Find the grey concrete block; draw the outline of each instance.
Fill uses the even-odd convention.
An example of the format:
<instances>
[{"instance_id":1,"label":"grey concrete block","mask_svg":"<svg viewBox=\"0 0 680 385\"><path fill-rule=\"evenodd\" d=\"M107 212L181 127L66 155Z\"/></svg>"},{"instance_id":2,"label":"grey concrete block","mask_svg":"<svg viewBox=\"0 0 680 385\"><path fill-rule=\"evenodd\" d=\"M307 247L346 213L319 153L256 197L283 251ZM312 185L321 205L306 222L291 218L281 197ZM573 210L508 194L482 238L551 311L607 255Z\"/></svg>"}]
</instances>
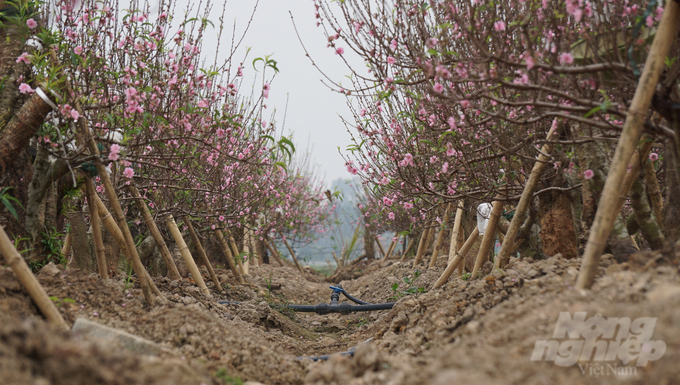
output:
<instances>
[{"instance_id":1,"label":"grey concrete block","mask_svg":"<svg viewBox=\"0 0 680 385\"><path fill-rule=\"evenodd\" d=\"M158 344L144 338L110 327L100 324L85 318L77 318L72 328L72 335L82 337L99 342L116 342L126 349L140 354L158 356L161 352L168 351Z\"/></svg>"}]
</instances>

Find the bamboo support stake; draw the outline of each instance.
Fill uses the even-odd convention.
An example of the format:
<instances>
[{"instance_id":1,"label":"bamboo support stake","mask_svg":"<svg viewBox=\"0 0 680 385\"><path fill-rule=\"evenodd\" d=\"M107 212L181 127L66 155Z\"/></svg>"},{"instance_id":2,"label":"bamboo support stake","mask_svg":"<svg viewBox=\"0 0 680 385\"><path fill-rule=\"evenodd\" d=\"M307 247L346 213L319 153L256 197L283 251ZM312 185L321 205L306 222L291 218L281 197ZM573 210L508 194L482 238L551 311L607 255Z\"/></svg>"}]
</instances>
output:
<instances>
[{"instance_id":1,"label":"bamboo support stake","mask_svg":"<svg viewBox=\"0 0 680 385\"><path fill-rule=\"evenodd\" d=\"M144 218L145 223L156 243L156 245L165 263L168 270L168 277L173 280L181 280L181 277L174 262L166 243L150 213L147 206L136 187L132 185L128 185L128 188Z\"/></svg>"},{"instance_id":2,"label":"bamboo support stake","mask_svg":"<svg viewBox=\"0 0 680 385\"><path fill-rule=\"evenodd\" d=\"M289 252L296 266L300 272L300 273L304 273L303 272L302 268L297 260L296 256L294 252L290 246L284 236L283 239L283 241Z\"/></svg>"},{"instance_id":3,"label":"bamboo support stake","mask_svg":"<svg viewBox=\"0 0 680 385\"><path fill-rule=\"evenodd\" d=\"M221 229L215 229L214 233L220 247L225 256L227 264L232 272L234 276L239 284L246 284L241 273L234 261L234 257L232 253L225 237Z\"/></svg>"},{"instance_id":4,"label":"bamboo support stake","mask_svg":"<svg viewBox=\"0 0 680 385\"><path fill-rule=\"evenodd\" d=\"M479 250L474 268L472 272L472 277L475 277L478 271L484 264L487 260L489 252L495 237L497 227L503 207L503 201L494 201L492 207L490 217L485 231L483 236L481 245Z\"/></svg>"},{"instance_id":5,"label":"bamboo support stake","mask_svg":"<svg viewBox=\"0 0 680 385\"><path fill-rule=\"evenodd\" d=\"M384 256L381 260L379 264L381 267L385 260L389 259L395 247L398 242L392 240Z\"/></svg>"},{"instance_id":6,"label":"bamboo support stake","mask_svg":"<svg viewBox=\"0 0 680 385\"><path fill-rule=\"evenodd\" d=\"M256 241L256 235L252 230L250 231L249 232L249 247L251 251L252 258L248 259L253 261L254 267L259 268L263 263L261 260L261 256L257 254Z\"/></svg>"},{"instance_id":7,"label":"bamboo support stake","mask_svg":"<svg viewBox=\"0 0 680 385\"><path fill-rule=\"evenodd\" d=\"M463 227L461 226L459 230L457 241L457 245L456 247L459 251L464 244L465 242L465 236ZM460 263L458 266L458 276L462 276L464 272L464 263ZM457 250L456 253L458 252Z\"/></svg>"},{"instance_id":8,"label":"bamboo support stake","mask_svg":"<svg viewBox=\"0 0 680 385\"><path fill-rule=\"evenodd\" d=\"M429 236L430 228L428 227L423 229L420 240L419 241L418 246L416 252L415 259L416 261L423 251L424 253L423 249L427 239ZM406 257L406 253L402 256L402 260Z\"/></svg>"},{"instance_id":9,"label":"bamboo support stake","mask_svg":"<svg viewBox=\"0 0 680 385\"><path fill-rule=\"evenodd\" d=\"M126 260L127 261L134 266L132 259L126 244L124 236L118 225L97 194L95 194L94 198L100 219L103 224L122 252ZM150 290L157 296L157 300L161 303L165 303L165 299L162 295L157 287L153 282L147 270L143 268L143 273L147 280L151 281Z\"/></svg>"},{"instance_id":10,"label":"bamboo support stake","mask_svg":"<svg viewBox=\"0 0 680 385\"><path fill-rule=\"evenodd\" d=\"M96 194L94 184L90 178L86 178L85 182L88 199L88 204L94 244L96 260L97 260L98 271L101 278L105 280L109 278L108 273L104 247L101 231L99 215L95 196Z\"/></svg>"},{"instance_id":11,"label":"bamboo support stake","mask_svg":"<svg viewBox=\"0 0 680 385\"><path fill-rule=\"evenodd\" d=\"M240 253L236 244L235 239L230 231L225 229L227 237L229 240L229 244L232 250L233 255L242 276L246 276L242 258L240 258Z\"/></svg>"},{"instance_id":12,"label":"bamboo support stake","mask_svg":"<svg viewBox=\"0 0 680 385\"><path fill-rule=\"evenodd\" d=\"M432 243L436 229L434 222L433 222L428 230L427 237L424 243L421 248L419 244L419 249L420 253L416 255L413 265L414 268L420 263L424 256L430 244Z\"/></svg>"},{"instance_id":13,"label":"bamboo support stake","mask_svg":"<svg viewBox=\"0 0 680 385\"><path fill-rule=\"evenodd\" d=\"M193 227L187 215L183 215L183 221L187 224L188 228L192 241L196 247L200 258L207 269L212 280L215 285L216 289L220 290L221 285L207 256L198 236Z\"/></svg>"},{"instance_id":14,"label":"bamboo support stake","mask_svg":"<svg viewBox=\"0 0 680 385\"><path fill-rule=\"evenodd\" d=\"M281 267L286 265L286 264L280 254L280 253L271 239L266 235L265 236L265 245L272 254Z\"/></svg>"},{"instance_id":15,"label":"bamboo support stake","mask_svg":"<svg viewBox=\"0 0 680 385\"><path fill-rule=\"evenodd\" d=\"M179 248L179 250L196 284L206 296L211 297L212 296L204 281L182 236L173 217L169 216L166 221L166 223L175 241Z\"/></svg>"},{"instance_id":16,"label":"bamboo support stake","mask_svg":"<svg viewBox=\"0 0 680 385\"><path fill-rule=\"evenodd\" d=\"M243 246L244 256L242 266L244 275L247 276L249 275L250 260L252 257L252 249L250 246L250 240L249 231L245 229L243 237Z\"/></svg>"},{"instance_id":17,"label":"bamboo support stake","mask_svg":"<svg viewBox=\"0 0 680 385\"><path fill-rule=\"evenodd\" d=\"M401 258L400 257L400 261L402 261L405 259L406 255L412 251L415 246L417 242L416 243L414 239L412 239ZM405 242L407 239L407 237L405 237Z\"/></svg>"},{"instance_id":18,"label":"bamboo support stake","mask_svg":"<svg viewBox=\"0 0 680 385\"><path fill-rule=\"evenodd\" d=\"M600 257L605 247L616 217L619 213L616 206L628 165L639 138L653 96L660 76L665 67L664 62L680 22L680 3L676 1L668 1L649 52L623 127L602 193L585 250L576 284L576 288L581 290L588 289L592 286Z\"/></svg>"},{"instance_id":19,"label":"bamboo support stake","mask_svg":"<svg viewBox=\"0 0 680 385\"><path fill-rule=\"evenodd\" d=\"M71 250L71 243L72 241L71 232L69 231L64 242L64 245L62 249L62 255L66 258L68 259L68 255L70 254Z\"/></svg>"},{"instance_id":20,"label":"bamboo support stake","mask_svg":"<svg viewBox=\"0 0 680 385\"><path fill-rule=\"evenodd\" d=\"M435 266L437 260L438 254L444 239L445 229L448 219L452 204L448 203L443 219L437 239L433 251L428 268L429 270Z\"/></svg>"},{"instance_id":21,"label":"bamboo support stake","mask_svg":"<svg viewBox=\"0 0 680 385\"><path fill-rule=\"evenodd\" d=\"M463 210L463 202L464 201L460 200L457 205L453 228L451 234L451 241L450 245L448 263L452 261L456 254L462 244L458 244L459 235L461 230L461 226Z\"/></svg>"},{"instance_id":22,"label":"bamboo support stake","mask_svg":"<svg viewBox=\"0 0 680 385\"><path fill-rule=\"evenodd\" d=\"M4 257L5 264L11 267L14 273L21 284L26 290L41 312L50 323L68 330L69 328L61 314L54 303L49 297L44 289L33 274L23 258L15 248L12 242L5 232L3 227L0 225L0 251Z\"/></svg>"},{"instance_id":23,"label":"bamboo support stake","mask_svg":"<svg viewBox=\"0 0 680 385\"><path fill-rule=\"evenodd\" d=\"M279 251L275 249L270 242L269 238L266 235L264 241L266 247L270 252L279 265L283 267L285 265L282 260L278 252Z\"/></svg>"},{"instance_id":24,"label":"bamboo support stake","mask_svg":"<svg viewBox=\"0 0 680 385\"><path fill-rule=\"evenodd\" d=\"M479 236L479 231L477 227L475 228L468 238L467 240L460 250L456 254L453 260L448 265L446 269L434 284L433 289L435 289L441 286L446 283L457 267L462 264L462 262L474 243L476 242Z\"/></svg>"},{"instance_id":25,"label":"bamboo support stake","mask_svg":"<svg viewBox=\"0 0 680 385\"><path fill-rule=\"evenodd\" d=\"M378 235L376 235L375 238L375 240L379 248L379 250L384 259L385 255L386 257L386 253L379 239Z\"/></svg>"},{"instance_id":26,"label":"bamboo support stake","mask_svg":"<svg viewBox=\"0 0 680 385\"><path fill-rule=\"evenodd\" d=\"M502 268L507 264L511 250L514 245L514 240L518 232L526 217L527 211L533 199L533 195L536 190L541 175L548 161L553 145L547 142L542 148L536 162L533 167L518 204L506 235L507 241L503 241L501 248L494 264L494 268ZM557 129L551 128L545 140L549 141L559 134Z\"/></svg>"}]
</instances>

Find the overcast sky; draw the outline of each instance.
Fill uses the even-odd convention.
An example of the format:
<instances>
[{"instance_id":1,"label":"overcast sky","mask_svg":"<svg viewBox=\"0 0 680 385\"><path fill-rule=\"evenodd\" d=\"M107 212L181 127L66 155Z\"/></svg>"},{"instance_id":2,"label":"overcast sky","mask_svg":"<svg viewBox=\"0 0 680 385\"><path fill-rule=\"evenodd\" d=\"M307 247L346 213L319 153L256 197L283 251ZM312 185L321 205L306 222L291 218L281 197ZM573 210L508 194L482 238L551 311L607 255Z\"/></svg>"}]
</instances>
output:
<instances>
[{"instance_id":1,"label":"overcast sky","mask_svg":"<svg viewBox=\"0 0 680 385\"><path fill-rule=\"evenodd\" d=\"M276 108L278 126L280 130L288 96L288 104L284 133L293 133L299 153L305 151L306 146L311 152L312 160L321 176L329 183L339 178L346 179L350 177L338 152L338 146L343 152L350 143L350 137L339 116L351 117L345 97L329 89L320 82L322 75L312 66L296 36L289 12L293 15L300 35L310 55L321 69L334 80L347 83L350 72L342 61L327 44L321 27L316 27L313 2L309 0L260 0L250 28L236 57L242 58L247 46L252 49L244 65L246 78L242 92L249 95L254 71L252 65L253 59L269 55L278 62L279 72L273 82L267 104L270 111ZM235 20L238 36L246 27L256 0L233 0L227 2L227 10L225 18L225 31L231 31ZM226 54L230 46L231 33L226 32L219 50ZM203 48L206 54L214 44L210 41L217 39L207 34ZM215 7L210 20L217 24L222 4ZM352 64L357 68L363 67L362 61L355 56Z\"/></svg>"}]
</instances>

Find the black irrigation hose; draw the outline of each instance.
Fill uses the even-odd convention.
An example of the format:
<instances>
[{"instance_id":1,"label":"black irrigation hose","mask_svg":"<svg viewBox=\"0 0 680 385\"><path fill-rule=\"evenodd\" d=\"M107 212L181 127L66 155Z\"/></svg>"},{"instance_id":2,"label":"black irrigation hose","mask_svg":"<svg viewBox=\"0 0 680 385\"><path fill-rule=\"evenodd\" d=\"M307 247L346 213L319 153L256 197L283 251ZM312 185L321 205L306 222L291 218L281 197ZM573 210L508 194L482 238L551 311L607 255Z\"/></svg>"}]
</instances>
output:
<instances>
[{"instance_id":1,"label":"black irrigation hose","mask_svg":"<svg viewBox=\"0 0 680 385\"><path fill-rule=\"evenodd\" d=\"M369 305L372 303L365 302L358 299L350 295L350 294L340 287L342 294L344 294L347 298L356 303L360 305Z\"/></svg>"},{"instance_id":2,"label":"black irrigation hose","mask_svg":"<svg viewBox=\"0 0 680 385\"><path fill-rule=\"evenodd\" d=\"M331 313L335 313L348 314L354 312L372 311L387 310L393 308L396 302L390 302L390 303L359 305L351 305L347 303L337 303L312 305L288 305L287 307L290 309L301 312L315 312L318 314L323 315Z\"/></svg>"},{"instance_id":3,"label":"black irrigation hose","mask_svg":"<svg viewBox=\"0 0 680 385\"><path fill-rule=\"evenodd\" d=\"M383 303L379 304L373 304L362 301L352 296L343 289L341 285L336 286L338 287L330 286L333 291L330 304L323 303L316 305L287 305L287 308L290 309L301 312L315 312L321 315L332 313L348 314L353 312L376 311L392 309L396 302ZM359 305L352 305L348 303L339 303L339 295L342 294ZM219 304L240 304L240 302L234 301L218 301Z\"/></svg>"},{"instance_id":4,"label":"black irrigation hose","mask_svg":"<svg viewBox=\"0 0 680 385\"><path fill-rule=\"evenodd\" d=\"M287 305L287 308L300 312L315 312L318 314L323 315L331 313L335 313L348 314L353 312L376 311L392 309L396 302L391 302L389 303L361 305L351 305L347 303L333 304L326 304L324 303L316 305ZM237 305L242 302L230 301L218 301L219 304L228 305Z\"/></svg>"}]
</instances>

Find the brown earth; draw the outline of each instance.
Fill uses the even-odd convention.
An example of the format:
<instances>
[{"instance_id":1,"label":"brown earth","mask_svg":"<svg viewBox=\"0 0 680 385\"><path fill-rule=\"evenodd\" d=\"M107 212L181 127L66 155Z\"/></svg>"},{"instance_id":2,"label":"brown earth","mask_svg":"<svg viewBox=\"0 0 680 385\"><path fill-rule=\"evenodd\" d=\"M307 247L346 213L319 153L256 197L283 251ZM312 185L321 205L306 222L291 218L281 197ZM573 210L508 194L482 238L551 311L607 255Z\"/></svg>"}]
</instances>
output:
<instances>
[{"instance_id":1,"label":"brown earth","mask_svg":"<svg viewBox=\"0 0 680 385\"><path fill-rule=\"evenodd\" d=\"M446 258L441 256L435 268L427 270L427 259L419 266L421 275L414 279L412 261L388 261L380 268L379 261L361 262L343 275L347 279L331 284L341 284L353 296L372 303L399 301L391 311L322 315L286 311L282 305L329 303L331 291L322 276L306 268L304 276L292 267L269 265L251 269L247 285L237 285L229 271L217 268L217 274L226 288L214 288L203 270L214 298L208 300L190 280L174 281L162 277L155 281L169 303L151 308L145 304L138 285L128 279L102 281L97 275L47 266L37 276L70 325L80 316L149 339L166 348L160 357L141 356L115 345L85 340L47 326L26 293L21 289L9 268L0 268L0 384L237 384L245 380L273 384L447 384L465 382L497 384L549 384L680 383L680 331L680 278L676 250L669 250L662 254L640 253L622 265L605 255L602 260L594 289L582 293L573 288L580 260L555 257L538 261L514 258L504 270L470 281L453 278L441 288L427 293L402 295L409 287L429 289L444 269ZM657 317L651 340L665 342L666 350L664 356L639 368L619 360L604 362L585 361L565 368L551 362L530 360L537 340L551 340L560 312L587 312L587 317ZM301 356L316 356L347 351L356 346L356 356L335 356L326 362L296 359ZM622 375L602 374L608 365L635 372ZM237 305L218 305L217 300L242 301Z\"/></svg>"}]
</instances>

